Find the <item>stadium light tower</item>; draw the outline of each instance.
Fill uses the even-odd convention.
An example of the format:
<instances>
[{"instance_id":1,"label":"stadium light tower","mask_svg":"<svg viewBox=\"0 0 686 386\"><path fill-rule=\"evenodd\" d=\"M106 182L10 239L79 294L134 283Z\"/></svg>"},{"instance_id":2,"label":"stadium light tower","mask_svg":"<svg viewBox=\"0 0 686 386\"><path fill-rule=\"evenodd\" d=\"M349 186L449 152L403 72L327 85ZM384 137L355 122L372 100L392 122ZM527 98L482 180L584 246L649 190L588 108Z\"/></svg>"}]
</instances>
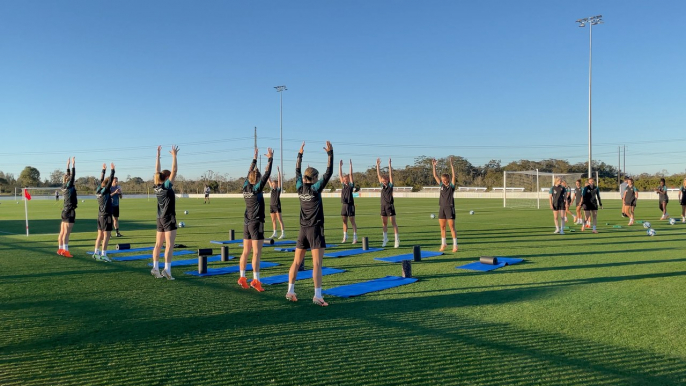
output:
<instances>
[{"instance_id":1,"label":"stadium light tower","mask_svg":"<svg viewBox=\"0 0 686 386\"><path fill-rule=\"evenodd\" d=\"M283 91L287 91L287 87L284 85L274 87L280 95L280 160L281 174L284 170L283 163Z\"/></svg>"},{"instance_id":2,"label":"stadium light tower","mask_svg":"<svg viewBox=\"0 0 686 386\"><path fill-rule=\"evenodd\" d=\"M592 79L592 26L604 23L602 19L602 15L599 15L576 20L580 27L589 26L589 96L588 119L588 126L589 146L588 150L589 154L588 167L588 178L592 178L592 132L591 130L592 126L591 101Z\"/></svg>"}]
</instances>

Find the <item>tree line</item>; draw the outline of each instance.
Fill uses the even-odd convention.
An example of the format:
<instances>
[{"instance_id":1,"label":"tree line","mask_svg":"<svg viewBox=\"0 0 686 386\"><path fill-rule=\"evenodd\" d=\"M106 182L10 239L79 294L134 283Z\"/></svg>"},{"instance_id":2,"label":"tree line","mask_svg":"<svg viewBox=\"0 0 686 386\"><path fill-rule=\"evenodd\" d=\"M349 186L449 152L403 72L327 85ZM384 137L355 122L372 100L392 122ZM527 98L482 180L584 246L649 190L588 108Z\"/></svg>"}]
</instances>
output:
<instances>
[{"instance_id":1,"label":"tree line","mask_svg":"<svg viewBox=\"0 0 686 386\"><path fill-rule=\"evenodd\" d=\"M494 188L503 186L503 171L527 171L537 169L541 172L562 174L567 173L580 173L584 179L587 173L587 164L582 162L571 165L567 160L547 159L538 161L528 160L513 161L503 166L500 160L493 159L483 165L474 165L465 158L458 156L448 156L437 159L437 174L450 173L449 159L452 158L455 169L457 186ZM180 175L176 178L175 189L178 193L185 194L202 193L206 185L215 193L237 193L242 190L244 178L232 179L209 170L196 179L187 179ZM41 178L40 170L27 165L16 179L13 174L0 171L0 193L13 193L15 188L28 187L61 187L64 171L59 169L52 171L47 178ZM415 158L413 165L393 168L394 182L396 186L411 186L415 192L426 186L436 186L432 170L432 157L422 156ZM633 177L637 188L641 191L652 191L659 183L660 178L665 178L667 187L676 188L682 186L686 173L667 175L663 172L652 174L644 173ZM615 166L598 161L593 163L593 170L598 172L599 177L598 186L603 191L616 191L619 171ZM145 193L152 187L152 180L129 176L120 177L119 182L125 192ZM379 186L375 164L363 171L353 173L355 185L361 188ZM82 193L94 193L99 184L99 176L83 176L76 179L76 189ZM283 181L284 192L295 192L295 178ZM328 187L333 190L341 187L338 178L331 178ZM387 174L387 166L383 166L382 173ZM333 176L337 176L336 169Z\"/></svg>"}]
</instances>

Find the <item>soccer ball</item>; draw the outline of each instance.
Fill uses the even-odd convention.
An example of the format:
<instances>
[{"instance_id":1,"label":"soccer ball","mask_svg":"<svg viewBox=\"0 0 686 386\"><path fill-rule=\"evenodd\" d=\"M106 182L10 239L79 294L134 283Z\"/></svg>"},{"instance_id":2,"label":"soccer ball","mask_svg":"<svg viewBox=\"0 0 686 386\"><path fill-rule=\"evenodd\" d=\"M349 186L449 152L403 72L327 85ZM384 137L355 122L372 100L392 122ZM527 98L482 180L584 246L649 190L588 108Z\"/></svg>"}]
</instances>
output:
<instances>
[{"instance_id":1,"label":"soccer ball","mask_svg":"<svg viewBox=\"0 0 686 386\"><path fill-rule=\"evenodd\" d=\"M647 229L651 228L651 226L650 222L644 222L643 225L643 227Z\"/></svg>"},{"instance_id":2,"label":"soccer ball","mask_svg":"<svg viewBox=\"0 0 686 386\"><path fill-rule=\"evenodd\" d=\"M669 223L671 225L675 225L676 223L676 219L674 218L670 218Z\"/></svg>"},{"instance_id":3,"label":"soccer ball","mask_svg":"<svg viewBox=\"0 0 686 386\"><path fill-rule=\"evenodd\" d=\"M179 225L179 227L184 228L185 227L185 223L184 222L180 222Z\"/></svg>"},{"instance_id":4,"label":"soccer ball","mask_svg":"<svg viewBox=\"0 0 686 386\"><path fill-rule=\"evenodd\" d=\"M475 212L473 210L469 212L470 215L474 215Z\"/></svg>"},{"instance_id":5,"label":"soccer ball","mask_svg":"<svg viewBox=\"0 0 686 386\"><path fill-rule=\"evenodd\" d=\"M650 236L654 236L656 235L656 231L653 229L651 228L647 230L647 235Z\"/></svg>"},{"instance_id":6,"label":"soccer ball","mask_svg":"<svg viewBox=\"0 0 686 386\"><path fill-rule=\"evenodd\" d=\"M184 211L184 214L187 215L188 213L188 211Z\"/></svg>"},{"instance_id":7,"label":"soccer ball","mask_svg":"<svg viewBox=\"0 0 686 386\"><path fill-rule=\"evenodd\" d=\"M85 200L82 200L82 203L85 203Z\"/></svg>"},{"instance_id":8,"label":"soccer ball","mask_svg":"<svg viewBox=\"0 0 686 386\"><path fill-rule=\"evenodd\" d=\"M430 216L433 220L435 218L435 214L431 214Z\"/></svg>"}]
</instances>

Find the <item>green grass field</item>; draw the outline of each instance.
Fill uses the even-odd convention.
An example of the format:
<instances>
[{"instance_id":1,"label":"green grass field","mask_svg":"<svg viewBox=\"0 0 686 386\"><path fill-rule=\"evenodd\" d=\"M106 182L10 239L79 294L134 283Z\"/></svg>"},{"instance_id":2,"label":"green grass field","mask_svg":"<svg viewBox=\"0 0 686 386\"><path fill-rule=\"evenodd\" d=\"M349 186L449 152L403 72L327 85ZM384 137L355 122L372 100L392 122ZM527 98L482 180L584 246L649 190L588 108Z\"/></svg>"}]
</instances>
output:
<instances>
[{"instance_id":1,"label":"green grass field","mask_svg":"<svg viewBox=\"0 0 686 386\"><path fill-rule=\"evenodd\" d=\"M418 283L347 299L327 297L330 307L312 305L312 280L297 281L298 304L285 301L286 284L265 287L263 294L236 286L237 274L202 278L182 274L197 267L174 267L175 282L152 278L146 261L102 263L85 254L94 247L96 201L81 202L69 248L76 258L68 259L55 255L61 203L34 200L29 203L32 236L25 237L23 204L3 200L0 209L0 385L48 384L71 385L228 385L247 384L266 385L526 385L531 384L576 385L661 385L686 383L686 310L683 291L686 286L686 256L682 256L686 224L658 221L657 202L640 202L636 218L651 221L658 235L649 238L640 224L629 228L619 214L619 201L608 201L599 216L599 235L578 232L554 235L550 210L503 209L500 200L456 200L460 251L412 264ZM401 273L400 265L376 261L372 258L410 252L416 243L426 250L437 250L440 239L438 223L428 215L437 212L437 199L396 199L402 248L341 259L325 258L325 266L346 269L346 273L323 277L325 288ZM178 219L187 222L176 239L190 248L219 247L208 243L211 239L226 239L229 228L242 235L243 200L214 198L209 206L196 199L177 200ZM111 240L151 247L155 236L155 202L144 200L122 200L122 238ZM371 246L380 246L381 233L377 199L357 199L359 236L369 236ZM454 267L477 260L482 254L525 258L524 263L487 273L459 270ZM325 199L327 241L338 245L341 235L339 199ZM286 273L294 255L265 249L263 260L282 264L262 271L262 277ZM297 199L283 199L288 240L297 238ZM241 254L237 246L231 245L231 255Z\"/></svg>"}]
</instances>

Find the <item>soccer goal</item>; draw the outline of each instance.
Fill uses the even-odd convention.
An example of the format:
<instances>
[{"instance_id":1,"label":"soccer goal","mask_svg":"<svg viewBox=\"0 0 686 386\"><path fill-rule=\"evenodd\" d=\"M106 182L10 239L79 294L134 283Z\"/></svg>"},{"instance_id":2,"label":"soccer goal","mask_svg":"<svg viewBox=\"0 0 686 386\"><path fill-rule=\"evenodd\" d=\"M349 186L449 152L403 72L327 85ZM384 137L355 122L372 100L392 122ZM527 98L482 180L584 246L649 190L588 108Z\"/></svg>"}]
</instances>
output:
<instances>
[{"instance_id":1,"label":"soccer goal","mask_svg":"<svg viewBox=\"0 0 686 386\"><path fill-rule=\"evenodd\" d=\"M558 177L567 182L569 187L574 187L576 180L581 178L582 173L554 173L540 172L536 170L529 171L504 171L502 193L503 191L503 206L507 208L522 208L541 209L541 199L543 201L545 209L550 187ZM501 189L493 189L497 191Z\"/></svg>"}]
</instances>

